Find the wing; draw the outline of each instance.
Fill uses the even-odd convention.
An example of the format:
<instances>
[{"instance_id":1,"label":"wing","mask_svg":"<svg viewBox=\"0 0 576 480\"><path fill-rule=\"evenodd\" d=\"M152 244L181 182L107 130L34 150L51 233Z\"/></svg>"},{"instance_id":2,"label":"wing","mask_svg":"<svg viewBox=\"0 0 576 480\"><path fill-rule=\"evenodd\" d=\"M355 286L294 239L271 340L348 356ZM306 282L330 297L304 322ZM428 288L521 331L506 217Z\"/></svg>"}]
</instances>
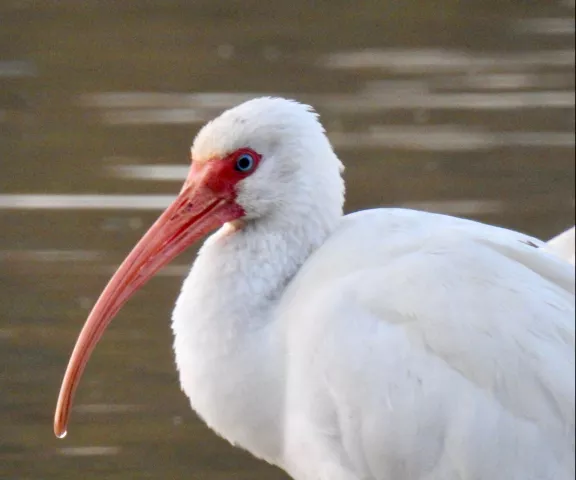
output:
<instances>
[{"instance_id":1,"label":"wing","mask_svg":"<svg viewBox=\"0 0 576 480\"><path fill-rule=\"evenodd\" d=\"M518 233L450 217L403 210L374 210L346 217L341 227L309 261L290 287L285 300L291 312L289 330L301 365L291 365L295 370L293 392L313 392L310 399L296 400L316 411L315 401L333 405L333 416L310 413L333 442L339 442L348 462L369 479L487 479L510 480L574 478L574 269L541 248L542 242ZM327 418L337 418L338 429L330 431Z\"/></svg>"},{"instance_id":2,"label":"wing","mask_svg":"<svg viewBox=\"0 0 576 480\"><path fill-rule=\"evenodd\" d=\"M545 248L549 251L568 261L574 265L576 261L576 257L575 252L576 248L575 244L576 227L571 228L553 238L546 244Z\"/></svg>"}]
</instances>

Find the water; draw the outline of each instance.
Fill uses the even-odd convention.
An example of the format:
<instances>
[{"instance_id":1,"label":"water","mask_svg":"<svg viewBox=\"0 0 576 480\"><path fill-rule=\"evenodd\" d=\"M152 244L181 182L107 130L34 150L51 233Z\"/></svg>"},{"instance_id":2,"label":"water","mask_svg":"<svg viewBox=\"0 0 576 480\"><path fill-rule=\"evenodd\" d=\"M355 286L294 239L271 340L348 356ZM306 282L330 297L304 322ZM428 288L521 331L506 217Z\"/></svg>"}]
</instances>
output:
<instances>
[{"instance_id":1,"label":"water","mask_svg":"<svg viewBox=\"0 0 576 480\"><path fill-rule=\"evenodd\" d=\"M0 5L0 299L0 413L0 479L137 479L274 480L285 476L218 439L192 414L178 385L171 353L170 311L193 253L189 252L157 276L122 312L94 354L78 393L69 434L63 441L53 437L51 422L58 389L73 342L93 302L118 263L179 189L186 170L189 143L201 124L225 108L259 94L282 94L315 104L347 169L348 210L380 205L400 205L461 215L547 237L574 222L574 1L528 2L517 0L369 1L358 4L341 0L329 2L186 1L115 2L103 0L40 2L5 0Z\"/></svg>"}]
</instances>

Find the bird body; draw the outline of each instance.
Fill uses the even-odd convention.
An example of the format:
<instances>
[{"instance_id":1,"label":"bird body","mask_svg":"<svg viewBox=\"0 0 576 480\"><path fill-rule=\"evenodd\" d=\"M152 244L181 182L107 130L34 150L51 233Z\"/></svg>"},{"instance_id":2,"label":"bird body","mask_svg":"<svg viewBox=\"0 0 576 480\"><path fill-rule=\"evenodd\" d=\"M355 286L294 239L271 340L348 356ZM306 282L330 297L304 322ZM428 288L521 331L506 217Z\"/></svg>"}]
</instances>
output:
<instances>
[{"instance_id":1,"label":"bird body","mask_svg":"<svg viewBox=\"0 0 576 480\"><path fill-rule=\"evenodd\" d=\"M375 209L343 216L342 167L314 114L306 107L288 100L267 98L250 101L222 114L200 131L192 147L192 170L177 199L143 237L108 284L82 330L64 379L55 419L55 433L64 433L73 392L89 355L106 326L131 294L160 268L194 240L221 226L204 244L182 289L173 314L174 349L181 385L195 410L220 436L283 469L296 480L567 480L574 477L574 269L539 240L508 230L448 216L398 209Z\"/></svg>"},{"instance_id":2,"label":"bird body","mask_svg":"<svg viewBox=\"0 0 576 480\"><path fill-rule=\"evenodd\" d=\"M570 478L574 470L571 441L574 431L574 368L573 273L568 265L537 248L542 242L518 233L452 217L399 209L377 209L344 216L323 244L293 273L296 264L271 262L268 258L290 258L304 246L278 241L280 234L259 245L250 261L235 252L247 252L261 232L248 229L240 233L217 232L203 248L183 289L173 316L176 358L182 386L201 418L228 440L287 470L297 479L443 479L456 478L503 479Z\"/></svg>"}]
</instances>

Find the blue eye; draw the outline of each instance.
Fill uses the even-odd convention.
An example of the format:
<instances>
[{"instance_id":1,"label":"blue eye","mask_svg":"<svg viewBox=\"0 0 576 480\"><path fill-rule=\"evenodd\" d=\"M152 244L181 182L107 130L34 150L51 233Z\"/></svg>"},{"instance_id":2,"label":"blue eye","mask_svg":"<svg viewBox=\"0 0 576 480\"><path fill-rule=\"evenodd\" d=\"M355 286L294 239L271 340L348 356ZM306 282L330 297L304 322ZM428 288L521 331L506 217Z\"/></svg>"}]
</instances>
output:
<instances>
[{"instance_id":1,"label":"blue eye","mask_svg":"<svg viewBox=\"0 0 576 480\"><path fill-rule=\"evenodd\" d=\"M235 169L240 172L245 173L250 172L254 168L255 162L254 158L251 154L247 153L243 153L243 154L239 156L236 160Z\"/></svg>"}]
</instances>

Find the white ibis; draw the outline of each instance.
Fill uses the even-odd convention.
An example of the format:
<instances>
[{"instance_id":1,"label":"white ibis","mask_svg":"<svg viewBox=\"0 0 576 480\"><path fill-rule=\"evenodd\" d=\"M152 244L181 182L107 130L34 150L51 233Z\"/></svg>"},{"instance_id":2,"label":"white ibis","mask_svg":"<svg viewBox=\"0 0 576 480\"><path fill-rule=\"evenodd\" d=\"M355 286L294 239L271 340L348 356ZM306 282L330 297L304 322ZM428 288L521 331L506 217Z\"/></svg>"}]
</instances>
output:
<instances>
[{"instance_id":1,"label":"white ibis","mask_svg":"<svg viewBox=\"0 0 576 480\"><path fill-rule=\"evenodd\" d=\"M73 395L89 355L109 323L129 297L164 265L209 231L222 227L205 242L182 289L173 315L174 347L181 385L196 412L219 434L258 457L280 467L296 480L565 480L574 478L574 283L574 267L541 247L544 243L519 233L449 216L398 209L377 209L342 216L344 189L340 163L311 107L279 98L259 98L233 108L203 127L193 144L191 171L178 197L137 244L107 285L81 332L66 371L55 415L55 435L65 434Z\"/></svg>"}]
</instances>

